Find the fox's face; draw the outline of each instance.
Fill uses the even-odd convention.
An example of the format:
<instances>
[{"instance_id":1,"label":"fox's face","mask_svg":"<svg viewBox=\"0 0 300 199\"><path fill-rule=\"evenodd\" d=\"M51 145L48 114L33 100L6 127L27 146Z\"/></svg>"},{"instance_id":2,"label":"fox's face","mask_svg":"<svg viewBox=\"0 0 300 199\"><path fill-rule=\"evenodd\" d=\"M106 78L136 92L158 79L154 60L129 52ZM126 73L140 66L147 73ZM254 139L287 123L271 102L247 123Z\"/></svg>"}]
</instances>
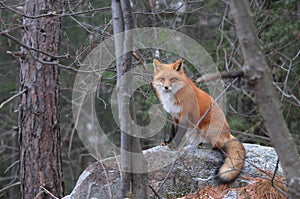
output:
<instances>
[{"instance_id":1,"label":"fox's face","mask_svg":"<svg viewBox=\"0 0 300 199\"><path fill-rule=\"evenodd\" d=\"M153 85L159 94L161 96L168 93L176 94L177 92L185 86L186 82L183 78L182 76L183 72L183 64L181 59L177 60L175 63L167 64L160 63L158 60L154 59L154 76Z\"/></svg>"},{"instance_id":2,"label":"fox's face","mask_svg":"<svg viewBox=\"0 0 300 199\"><path fill-rule=\"evenodd\" d=\"M159 98L162 103L165 110L169 113L178 118L178 114L180 113L181 109L181 108L178 104L176 97L176 93L186 85L186 82L182 76L183 72L183 64L181 59L177 60L175 63L169 64L164 64L159 62L158 60L154 59L154 79L152 83L153 87L154 87Z\"/></svg>"}]
</instances>

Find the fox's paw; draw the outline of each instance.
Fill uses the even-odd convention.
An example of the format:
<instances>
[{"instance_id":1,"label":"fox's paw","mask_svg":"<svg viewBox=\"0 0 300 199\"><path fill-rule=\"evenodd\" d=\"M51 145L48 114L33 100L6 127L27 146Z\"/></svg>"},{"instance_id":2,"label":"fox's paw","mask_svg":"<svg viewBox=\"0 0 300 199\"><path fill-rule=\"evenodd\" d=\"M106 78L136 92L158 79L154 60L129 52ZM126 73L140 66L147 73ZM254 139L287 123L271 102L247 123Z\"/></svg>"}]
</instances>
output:
<instances>
[{"instance_id":1,"label":"fox's paw","mask_svg":"<svg viewBox=\"0 0 300 199\"><path fill-rule=\"evenodd\" d=\"M200 142L198 145L198 149L202 149L203 147L203 142Z\"/></svg>"},{"instance_id":2,"label":"fox's paw","mask_svg":"<svg viewBox=\"0 0 300 199\"><path fill-rule=\"evenodd\" d=\"M161 141L161 146L167 146L169 143L167 141L163 141L162 143Z\"/></svg>"},{"instance_id":3,"label":"fox's paw","mask_svg":"<svg viewBox=\"0 0 300 199\"><path fill-rule=\"evenodd\" d=\"M210 143L200 142L198 145L198 149L215 149L217 148L213 148Z\"/></svg>"}]
</instances>

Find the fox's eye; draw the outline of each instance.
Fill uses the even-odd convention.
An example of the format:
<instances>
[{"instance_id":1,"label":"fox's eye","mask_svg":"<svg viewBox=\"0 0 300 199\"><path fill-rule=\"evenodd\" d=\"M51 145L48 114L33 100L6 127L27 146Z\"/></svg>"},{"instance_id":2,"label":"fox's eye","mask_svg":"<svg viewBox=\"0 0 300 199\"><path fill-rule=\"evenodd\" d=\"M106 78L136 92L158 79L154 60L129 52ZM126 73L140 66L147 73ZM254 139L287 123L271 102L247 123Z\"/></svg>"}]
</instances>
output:
<instances>
[{"instance_id":1,"label":"fox's eye","mask_svg":"<svg viewBox=\"0 0 300 199\"><path fill-rule=\"evenodd\" d=\"M170 81L178 81L180 79L176 78L171 78Z\"/></svg>"},{"instance_id":2,"label":"fox's eye","mask_svg":"<svg viewBox=\"0 0 300 199\"><path fill-rule=\"evenodd\" d=\"M161 77L162 78L158 78L159 81L164 81L165 79Z\"/></svg>"}]
</instances>

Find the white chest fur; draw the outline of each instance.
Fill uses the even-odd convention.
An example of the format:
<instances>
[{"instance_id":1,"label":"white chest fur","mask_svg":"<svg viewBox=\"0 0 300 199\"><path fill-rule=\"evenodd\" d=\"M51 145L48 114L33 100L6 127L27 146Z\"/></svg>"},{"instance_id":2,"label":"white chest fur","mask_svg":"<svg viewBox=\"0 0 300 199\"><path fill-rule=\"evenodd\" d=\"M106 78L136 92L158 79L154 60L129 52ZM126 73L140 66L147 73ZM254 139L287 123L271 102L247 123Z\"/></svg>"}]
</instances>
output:
<instances>
[{"instance_id":1,"label":"white chest fur","mask_svg":"<svg viewBox=\"0 0 300 199\"><path fill-rule=\"evenodd\" d=\"M176 99L173 93L171 92L161 92L160 95L161 101L165 110L169 113L173 115L173 116L177 116L180 113L181 109L179 105L175 105Z\"/></svg>"}]
</instances>

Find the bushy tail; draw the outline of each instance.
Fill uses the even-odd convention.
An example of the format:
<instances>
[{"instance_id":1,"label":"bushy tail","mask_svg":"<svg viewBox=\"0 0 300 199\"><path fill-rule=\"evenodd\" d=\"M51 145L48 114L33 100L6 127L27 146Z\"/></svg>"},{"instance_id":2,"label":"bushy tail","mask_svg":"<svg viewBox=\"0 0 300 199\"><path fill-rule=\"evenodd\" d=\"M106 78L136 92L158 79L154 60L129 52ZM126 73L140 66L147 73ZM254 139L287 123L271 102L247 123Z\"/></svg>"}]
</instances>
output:
<instances>
[{"instance_id":1,"label":"bushy tail","mask_svg":"<svg viewBox=\"0 0 300 199\"><path fill-rule=\"evenodd\" d=\"M222 182L227 183L232 181L236 178L237 178L241 171L243 167L245 158L245 149L242 143L232 136L232 138L223 145L222 150L226 153L226 157L223 164L220 168L218 173L219 177Z\"/></svg>"}]
</instances>

